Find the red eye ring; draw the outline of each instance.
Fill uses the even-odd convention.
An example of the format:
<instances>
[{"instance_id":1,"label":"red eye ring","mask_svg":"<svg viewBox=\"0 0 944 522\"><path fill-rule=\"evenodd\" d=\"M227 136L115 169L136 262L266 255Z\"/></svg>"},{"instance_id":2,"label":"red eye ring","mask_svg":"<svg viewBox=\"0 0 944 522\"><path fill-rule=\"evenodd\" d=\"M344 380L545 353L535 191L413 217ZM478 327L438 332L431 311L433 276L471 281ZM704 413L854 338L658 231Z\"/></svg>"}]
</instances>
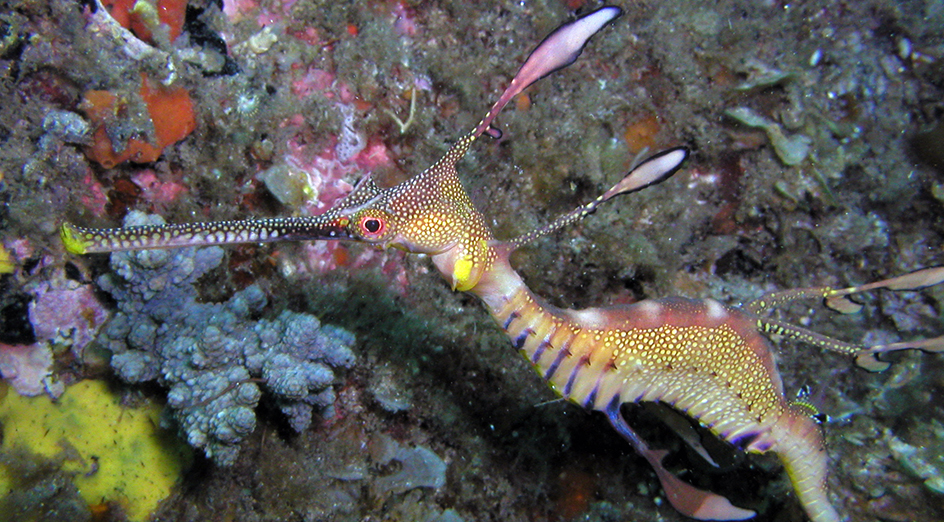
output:
<instances>
[{"instance_id":1,"label":"red eye ring","mask_svg":"<svg viewBox=\"0 0 944 522\"><path fill-rule=\"evenodd\" d=\"M359 223L359 228L362 234L367 237L381 237L386 231L386 223L383 219L370 215L365 215L360 218Z\"/></svg>"}]
</instances>

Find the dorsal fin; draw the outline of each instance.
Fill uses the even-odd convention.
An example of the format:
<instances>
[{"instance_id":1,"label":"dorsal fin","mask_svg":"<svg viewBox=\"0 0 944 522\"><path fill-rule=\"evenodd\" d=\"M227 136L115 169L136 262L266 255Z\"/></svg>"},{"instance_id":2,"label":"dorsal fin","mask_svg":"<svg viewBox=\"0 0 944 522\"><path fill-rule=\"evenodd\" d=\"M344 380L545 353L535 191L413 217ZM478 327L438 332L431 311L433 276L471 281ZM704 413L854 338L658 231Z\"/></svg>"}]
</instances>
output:
<instances>
[{"instance_id":1,"label":"dorsal fin","mask_svg":"<svg viewBox=\"0 0 944 522\"><path fill-rule=\"evenodd\" d=\"M349 208L359 206L369 201L378 195L383 192L376 184L370 174L367 174L359 181L352 191L339 200L334 204L334 208Z\"/></svg>"}]
</instances>

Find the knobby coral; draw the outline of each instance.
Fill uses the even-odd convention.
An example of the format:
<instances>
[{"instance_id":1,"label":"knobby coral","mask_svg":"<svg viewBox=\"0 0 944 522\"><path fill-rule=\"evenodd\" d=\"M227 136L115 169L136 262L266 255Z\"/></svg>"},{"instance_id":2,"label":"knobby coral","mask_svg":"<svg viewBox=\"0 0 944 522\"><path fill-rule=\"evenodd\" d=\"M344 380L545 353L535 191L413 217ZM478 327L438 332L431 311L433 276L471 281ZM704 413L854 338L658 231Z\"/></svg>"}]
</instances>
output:
<instances>
[{"instance_id":1,"label":"knobby coral","mask_svg":"<svg viewBox=\"0 0 944 522\"><path fill-rule=\"evenodd\" d=\"M215 247L202 249L160 250L114 253L111 257L112 272L100 278L98 283L117 300L119 312L101 331L99 340L114 353L111 364L122 379L135 383L155 380L169 388L168 407L190 444L201 449L222 466L232 464L238 453L238 443L255 428L255 408L262 395L257 381L272 395L296 431L309 427L314 410L326 416L333 416L335 369L350 367L356 358L351 350L354 335L337 327L322 326L314 316L287 311L272 319L256 319L268 301L259 287L250 286L223 303L199 303L195 281L222 262L223 250ZM126 226L164 223L161 218L132 211L125 221Z\"/></svg>"}]
</instances>

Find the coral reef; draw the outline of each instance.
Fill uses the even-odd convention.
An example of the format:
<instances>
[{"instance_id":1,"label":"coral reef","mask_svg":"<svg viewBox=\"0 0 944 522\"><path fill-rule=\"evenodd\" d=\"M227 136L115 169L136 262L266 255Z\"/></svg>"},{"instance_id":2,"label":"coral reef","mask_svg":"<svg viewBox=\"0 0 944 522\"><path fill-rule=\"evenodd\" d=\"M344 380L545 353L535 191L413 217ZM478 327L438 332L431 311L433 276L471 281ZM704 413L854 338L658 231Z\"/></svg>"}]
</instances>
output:
<instances>
[{"instance_id":1,"label":"coral reef","mask_svg":"<svg viewBox=\"0 0 944 522\"><path fill-rule=\"evenodd\" d=\"M118 503L130 521L144 521L170 491L190 463L191 451L170 433L158 428L161 405L150 401L141 407L127 408L120 405L120 396L112 392L104 381L85 380L69 387L55 403L47 396L27 398L15 393L0 393L0 422L2 426L2 439L0 468L0 513L24 512L23 505L14 510L12 504L22 504L23 495L16 493L22 489L30 490L27 478L22 476L22 463L12 463L4 457L14 456L20 462L28 455L32 458L52 459L55 467L71 475L71 480L86 503L93 506L108 503Z\"/></svg>"},{"instance_id":2,"label":"coral reef","mask_svg":"<svg viewBox=\"0 0 944 522\"><path fill-rule=\"evenodd\" d=\"M47 255L32 264L34 272L43 273L44 277L38 277L24 285L21 304L25 306L25 314L21 313L19 318L9 318L9 322L18 324L4 324L4 339L0 341L0 374L20 395L33 396L45 393L56 399L62 392L64 384L53 371L54 355L58 355L60 360L84 360L85 349L94 339L99 328L108 317L108 312L96 296L93 285L72 279ZM18 248L21 252L29 252L28 245L21 244ZM9 307L1 313L16 312ZM17 327L27 331L17 334ZM21 311L24 306L17 306Z\"/></svg>"},{"instance_id":3,"label":"coral reef","mask_svg":"<svg viewBox=\"0 0 944 522\"><path fill-rule=\"evenodd\" d=\"M59 270L50 279L29 284L26 288L34 298L29 304L29 318L38 339L46 341L58 352L68 349L75 358L82 359L85 347L94 339L98 329L108 317L108 313L96 297L93 285L70 280Z\"/></svg>"},{"instance_id":4,"label":"coral reef","mask_svg":"<svg viewBox=\"0 0 944 522\"><path fill-rule=\"evenodd\" d=\"M944 262L944 179L940 148L944 109L944 4L934 1L764 2L668 0L621 4L627 15L594 43L573 67L529 89L526 99L501 115L502 141L481 140L459 167L462 180L501 238L513 237L594 196L617 178L640 147L692 146L694 158L671 183L600 208L594 217L520 252L514 261L532 287L554 304L581 307L673 294L742 303L767 291L829 283L855 284ZM4 275L0 309L17 318L33 295L23 289L39 256L87 264L90 274L108 269L102 259L62 257L55 226L64 220L95 226L116 226L129 208L161 213L170 222L300 214L323 207L370 168L388 186L429 165L478 120L533 45L577 9L591 9L600 2L413 2L350 3L301 0L190 2L182 36L169 45L125 38L79 2L12 0L0 19L0 238L13 255L15 241L29 240L36 254L15 257L16 272ZM467 520L560 520L574 468L592 476L587 520L683 521L658 499L659 490L650 472L597 417L558 403L472 299L452 294L421 260L340 244L233 246L229 273L242 284L260 283L276 309L304 302L324 320L358 331L364 356L341 391L336 424L286 438L276 416L258 418L251 451L242 451L235 467L194 473L192 486L161 508L166 520L411 519L405 506L422 503L455 510ZM884 431L917 448L942 446L917 429L943 420L944 358L918 354L907 359L912 371L928 378L886 391L889 409L876 410L866 398L889 377L865 374L837 357L785 342L779 345L786 389L816 384L819 409L835 419L824 426L833 466L829 481L850 522L882 520L944 520L940 497L890 455ZM106 170L83 153L92 133L78 106L84 92L99 88L137 100L140 71L190 90L198 126L146 168L128 161ZM360 463L357 444L344 454L339 423L390 435L406 447L429 447L449 464L446 485L435 491L422 488L378 501L358 496L372 476L338 486L324 462ZM812 329L853 341L940 333L942 291L926 296L936 325L898 332L899 325L928 323L928 314L882 299L870 316L838 316L797 307L786 312L809 322ZM769 461L750 459L750 468L714 482L739 487L763 511L757 521L801 522ZM766 130L743 125L723 113L740 106L777 125L786 138L805 136L813 141L799 165L786 167ZM344 166L336 146L354 130L368 145ZM413 89L418 90L413 124L403 133L391 112L407 120ZM653 444L671 448L670 434L654 431ZM18 319L0 324L3 335L30 322ZM273 167L285 190L259 174ZM31 346L35 339L5 339L6 344ZM363 161L376 146L379 167ZM918 451L917 456L940 471L940 463ZM317 202L305 191L326 187Z\"/></svg>"},{"instance_id":5,"label":"coral reef","mask_svg":"<svg viewBox=\"0 0 944 522\"><path fill-rule=\"evenodd\" d=\"M285 311L273 320L253 318L267 305L266 297L257 286L249 286L222 304L198 303L195 281L222 262L223 251L219 248L196 249L112 253L111 263L114 273L100 277L99 284L117 301L119 312L102 330L98 341L114 353L111 364L122 379L134 383L156 380L169 389L168 406L190 444L205 451L213 460L225 466L234 463L240 441L255 429L255 408L260 398L259 384L267 390L297 432L309 427L314 410L328 417L333 416L335 370L353 365L353 335L339 328L321 325L314 316ZM132 211L125 220L126 225L160 224L164 220Z\"/></svg>"},{"instance_id":6,"label":"coral reef","mask_svg":"<svg viewBox=\"0 0 944 522\"><path fill-rule=\"evenodd\" d=\"M62 391L61 387L54 385L55 381L52 376L53 355L51 349L46 345L37 343L28 345L0 343L0 377L13 386L17 393L26 396L34 396L46 393L57 397Z\"/></svg>"}]
</instances>

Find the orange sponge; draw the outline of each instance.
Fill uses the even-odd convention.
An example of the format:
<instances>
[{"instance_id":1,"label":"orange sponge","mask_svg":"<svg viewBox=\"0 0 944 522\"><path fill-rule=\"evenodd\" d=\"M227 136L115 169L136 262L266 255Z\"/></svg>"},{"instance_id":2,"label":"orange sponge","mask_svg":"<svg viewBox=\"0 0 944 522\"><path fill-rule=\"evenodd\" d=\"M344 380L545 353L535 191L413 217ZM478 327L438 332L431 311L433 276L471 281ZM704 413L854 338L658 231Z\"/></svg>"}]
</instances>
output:
<instances>
[{"instance_id":1,"label":"orange sponge","mask_svg":"<svg viewBox=\"0 0 944 522\"><path fill-rule=\"evenodd\" d=\"M131 137L122 151L115 151L107 130L108 126L121 118L126 109L127 102L109 91L101 91L95 90L86 92L80 107L92 122L94 127L93 142L86 150L86 155L106 168L111 168L123 162L149 163L157 160L165 147L181 140L192 132L196 126L193 104L188 91L182 88L167 88L153 85L142 73L142 83L139 94L146 106L155 130L155 143L151 143L142 138Z\"/></svg>"},{"instance_id":2,"label":"orange sponge","mask_svg":"<svg viewBox=\"0 0 944 522\"><path fill-rule=\"evenodd\" d=\"M154 44L152 31L154 24L158 22L168 27L170 41L174 41L181 33L185 19L187 0L158 0L154 3L147 0L104 0L103 4L115 20L124 27L131 30L137 37L146 42ZM156 22L154 17L156 9Z\"/></svg>"}]
</instances>

